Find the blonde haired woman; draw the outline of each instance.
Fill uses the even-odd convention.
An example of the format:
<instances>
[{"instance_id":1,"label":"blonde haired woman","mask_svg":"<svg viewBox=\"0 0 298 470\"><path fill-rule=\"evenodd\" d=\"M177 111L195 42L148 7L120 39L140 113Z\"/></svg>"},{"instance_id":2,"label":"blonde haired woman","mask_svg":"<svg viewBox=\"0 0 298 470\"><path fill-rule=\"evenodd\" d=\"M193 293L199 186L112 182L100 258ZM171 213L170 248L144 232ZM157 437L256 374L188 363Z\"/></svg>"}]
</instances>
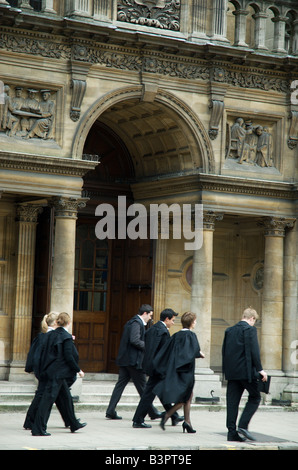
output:
<instances>
[{"instance_id":1,"label":"blonde haired woman","mask_svg":"<svg viewBox=\"0 0 298 470\"><path fill-rule=\"evenodd\" d=\"M46 335L45 334L53 331L57 326L58 312L52 312L44 315L41 324L41 331L34 339L30 348L27 358L25 369L27 373L33 372L39 382L33 399L27 412L23 427L26 429L32 429L32 425L34 421L36 412L42 396L45 386L45 380L40 378L40 361ZM65 423L67 426L67 419L63 407L63 403L60 404L58 399L56 404Z\"/></svg>"},{"instance_id":2,"label":"blonde haired woman","mask_svg":"<svg viewBox=\"0 0 298 470\"><path fill-rule=\"evenodd\" d=\"M58 315L56 322L58 327L49 335L48 341L46 341L41 364L42 374L47 380L44 392L37 410L32 428L32 435L37 436L46 436L50 435L47 431L47 424L52 407L58 396L63 392L64 400L64 404L69 420L71 433L87 425L81 422L75 417L73 404L69 389L76 379L77 372L82 378L84 374L79 367L78 362L79 356L74 344L72 336L68 331L71 321L70 317L67 313L63 312Z\"/></svg>"},{"instance_id":3,"label":"blonde haired woman","mask_svg":"<svg viewBox=\"0 0 298 470\"><path fill-rule=\"evenodd\" d=\"M197 432L192 427L190 419L190 410L193 392L195 363L195 358L204 357L204 355L200 350L200 346L196 334L192 331L196 324L196 315L191 312L186 312L181 316L182 329L178 332L174 334L171 338L159 352L154 361L154 367L156 371L162 378L153 391L160 399L162 403L176 403L163 416L160 425L163 430L165 430L165 423L175 412L183 406L184 412L183 432L193 433Z\"/></svg>"}]
</instances>

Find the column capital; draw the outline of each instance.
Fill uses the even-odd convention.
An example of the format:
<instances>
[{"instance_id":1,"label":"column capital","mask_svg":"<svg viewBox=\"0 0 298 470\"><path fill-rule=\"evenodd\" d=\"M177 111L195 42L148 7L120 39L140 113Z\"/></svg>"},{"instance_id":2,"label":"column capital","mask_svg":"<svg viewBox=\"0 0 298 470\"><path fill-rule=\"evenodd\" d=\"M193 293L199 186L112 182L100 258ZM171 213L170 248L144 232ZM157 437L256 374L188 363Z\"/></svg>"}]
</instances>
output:
<instances>
[{"instance_id":1,"label":"column capital","mask_svg":"<svg viewBox=\"0 0 298 470\"><path fill-rule=\"evenodd\" d=\"M203 214L203 229L206 230L210 230L214 231L215 226L215 222L223 219L223 215L222 213L218 213L211 211L204 211Z\"/></svg>"},{"instance_id":2,"label":"column capital","mask_svg":"<svg viewBox=\"0 0 298 470\"><path fill-rule=\"evenodd\" d=\"M27 222L36 223L37 221L38 216L42 211L43 210L42 206L30 204L18 204L17 207L17 215L16 220L19 222Z\"/></svg>"},{"instance_id":3,"label":"column capital","mask_svg":"<svg viewBox=\"0 0 298 470\"><path fill-rule=\"evenodd\" d=\"M294 218L272 217L266 217L258 223L258 225L264 227L264 235L267 236L284 237L285 235L285 229L288 228L293 228L296 219Z\"/></svg>"},{"instance_id":4,"label":"column capital","mask_svg":"<svg viewBox=\"0 0 298 470\"><path fill-rule=\"evenodd\" d=\"M77 213L79 209L85 207L87 202L88 198L81 198L79 199L63 197L54 197L51 201L50 205L55 208L56 217L65 218L75 219L77 217Z\"/></svg>"}]
</instances>

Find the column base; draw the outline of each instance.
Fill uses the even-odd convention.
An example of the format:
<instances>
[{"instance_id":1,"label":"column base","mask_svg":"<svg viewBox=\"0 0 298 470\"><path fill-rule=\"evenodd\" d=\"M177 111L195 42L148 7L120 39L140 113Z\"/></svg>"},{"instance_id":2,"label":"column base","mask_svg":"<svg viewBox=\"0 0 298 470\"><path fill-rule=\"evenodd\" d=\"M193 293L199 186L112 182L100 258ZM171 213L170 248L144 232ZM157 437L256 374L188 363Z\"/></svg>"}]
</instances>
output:
<instances>
[{"instance_id":1,"label":"column base","mask_svg":"<svg viewBox=\"0 0 298 470\"><path fill-rule=\"evenodd\" d=\"M31 382L35 380L35 376L32 374L26 373L24 369L25 369L25 363L21 362L14 362L10 364L10 366L8 374L8 381L20 382L24 382L26 381Z\"/></svg>"},{"instance_id":2,"label":"column base","mask_svg":"<svg viewBox=\"0 0 298 470\"><path fill-rule=\"evenodd\" d=\"M270 398L270 400L276 401L277 405L279 401L283 400L283 392L288 383L288 378L286 377L284 372L280 370L270 370L266 369L267 374L271 376L270 388L269 391L268 398Z\"/></svg>"},{"instance_id":3,"label":"column base","mask_svg":"<svg viewBox=\"0 0 298 470\"><path fill-rule=\"evenodd\" d=\"M196 369L195 374L195 382L193 392L193 401L197 403L206 403L219 402L221 398L221 393L222 385L221 381L220 376L215 374L210 368Z\"/></svg>"},{"instance_id":4,"label":"column base","mask_svg":"<svg viewBox=\"0 0 298 470\"><path fill-rule=\"evenodd\" d=\"M77 375L76 381L74 383L71 387L70 390L71 395L74 400L75 401L79 401L82 394L82 383L83 379Z\"/></svg>"},{"instance_id":5,"label":"column base","mask_svg":"<svg viewBox=\"0 0 298 470\"><path fill-rule=\"evenodd\" d=\"M284 388L283 392L283 396L284 400L288 400L292 403L298 403L298 373L294 373L296 374L290 376L286 376L288 383L286 387Z\"/></svg>"}]
</instances>

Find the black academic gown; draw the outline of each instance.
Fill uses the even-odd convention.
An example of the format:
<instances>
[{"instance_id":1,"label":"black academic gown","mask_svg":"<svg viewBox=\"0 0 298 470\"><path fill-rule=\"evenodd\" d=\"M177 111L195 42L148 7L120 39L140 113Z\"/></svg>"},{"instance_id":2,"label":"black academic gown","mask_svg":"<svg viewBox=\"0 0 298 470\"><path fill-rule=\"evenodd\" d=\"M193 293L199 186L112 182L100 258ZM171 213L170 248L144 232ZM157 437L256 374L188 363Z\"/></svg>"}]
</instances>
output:
<instances>
[{"instance_id":1,"label":"black academic gown","mask_svg":"<svg viewBox=\"0 0 298 470\"><path fill-rule=\"evenodd\" d=\"M154 360L154 367L155 373L160 375L161 379L153 391L163 403L186 403L189 399L193 390L194 382L195 358L200 356L200 346L196 334L189 330L185 329L175 333L167 343L159 351Z\"/></svg>"},{"instance_id":2,"label":"black academic gown","mask_svg":"<svg viewBox=\"0 0 298 470\"><path fill-rule=\"evenodd\" d=\"M32 434L37 435L46 431L48 421L53 403L60 397L65 413L68 418L68 423L73 431L78 427L78 421L75 416L73 404L69 389L69 385L74 382L76 373L80 371L78 364L78 354L73 342L72 337L64 328L58 327L57 329L46 335L40 359L39 368L40 380L44 382L45 386L32 426Z\"/></svg>"},{"instance_id":3,"label":"black academic gown","mask_svg":"<svg viewBox=\"0 0 298 470\"><path fill-rule=\"evenodd\" d=\"M41 358L43 354L43 350L47 341L49 335L54 330L51 330L46 333L39 333L34 339L31 346L26 361L25 370L28 374L33 372L39 382L34 397L26 414L24 425L24 429L32 429L32 425L45 388L47 382L46 377L40 378ZM55 401L57 407L66 426L70 425L69 417L67 411L67 407L65 407L65 396L67 395L67 391L63 388L59 393ZM71 381L66 385L71 386L72 382Z\"/></svg>"}]
</instances>

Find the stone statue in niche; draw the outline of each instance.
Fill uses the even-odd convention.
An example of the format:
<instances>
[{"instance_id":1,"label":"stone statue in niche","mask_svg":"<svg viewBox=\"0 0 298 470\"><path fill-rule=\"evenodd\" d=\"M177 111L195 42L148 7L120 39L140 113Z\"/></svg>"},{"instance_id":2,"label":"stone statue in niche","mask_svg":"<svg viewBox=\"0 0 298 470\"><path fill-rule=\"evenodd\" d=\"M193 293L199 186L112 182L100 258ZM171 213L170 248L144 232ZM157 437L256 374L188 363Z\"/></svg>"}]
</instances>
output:
<instances>
[{"instance_id":1,"label":"stone statue in niche","mask_svg":"<svg viewBox=\"0 0 298 470\"><path fill-rule=\"evenodd\" d=\"M246 121L242 118L238 117L230 128L227 129L227 158L231 158L241 164L245 163L251 165L262 167L274 167L273 156L273 139L268 126L255 125L250 121Z\"/></svg>"},{"instance_id":2,"label":"stone statue in niche","mask_svg":"<svg viewBox=\"0 0 298 470\"><path fill-rule=\"evenodd\" d=\"M2 104L0 104L0 133L3 132L10 137L20 137L25 139L29 139L35 137L45 139L54 139L55 102L50 99L51 95L51 91L47 89L37 90L32 88L28 88L26 97L22 96L24 88L19 86L15 87L13 97L11 97L11 87L8 85L4 85L4 99Z\"/></svg>"}]
</instances>

